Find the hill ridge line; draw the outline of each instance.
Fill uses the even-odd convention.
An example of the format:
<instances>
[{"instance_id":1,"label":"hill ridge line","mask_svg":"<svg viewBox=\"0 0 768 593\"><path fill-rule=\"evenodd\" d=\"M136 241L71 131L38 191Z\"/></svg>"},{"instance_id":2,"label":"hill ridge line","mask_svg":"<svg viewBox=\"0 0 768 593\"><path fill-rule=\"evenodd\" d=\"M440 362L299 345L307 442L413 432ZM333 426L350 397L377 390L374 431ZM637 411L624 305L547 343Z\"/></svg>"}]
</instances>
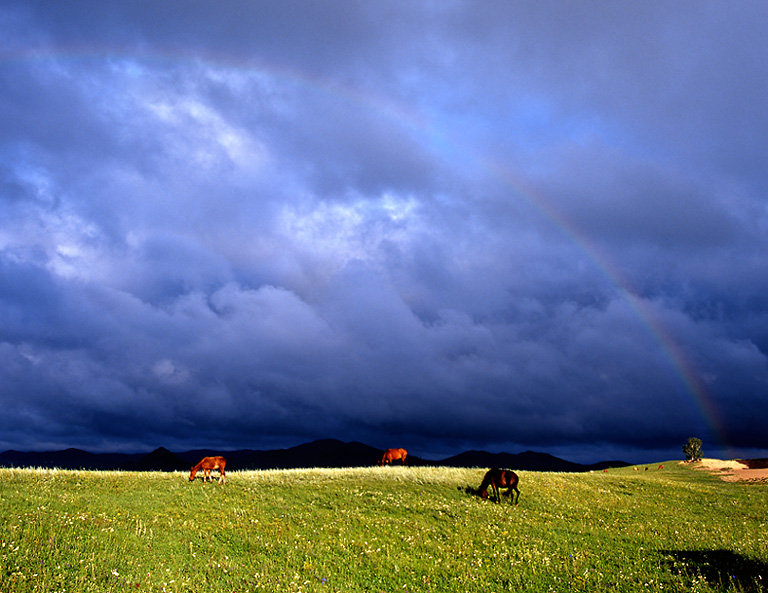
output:
<instances>
[{"instance_id":1,"label":"hill ridge line","mask_svg":"<svg viewBox=\"0 0 768 593\"><path fill-rule=\"evenodd\" d=\"M222 455L228 458L228 470L289 469L312 467L352 467L374 465L380 460L383 450L356 441L344 442L334 439L321 439L287 448L266 450L246 449L230 450L203 448L175 453L162 446L148 453L97 453L74 448L45 452L8 450L0 453L0 467L34 467L72 469L154 471L186 471L204 456ZM479 467L504 467L524 471L545 471L578 472L602 470L609 467L624 467L632 464L616 460L585 464L568 461L546 453L527 451L516 454L470 450L439 460L429 460L409 455L407 464L420 466Z\"/></svg>"}]
</instances>

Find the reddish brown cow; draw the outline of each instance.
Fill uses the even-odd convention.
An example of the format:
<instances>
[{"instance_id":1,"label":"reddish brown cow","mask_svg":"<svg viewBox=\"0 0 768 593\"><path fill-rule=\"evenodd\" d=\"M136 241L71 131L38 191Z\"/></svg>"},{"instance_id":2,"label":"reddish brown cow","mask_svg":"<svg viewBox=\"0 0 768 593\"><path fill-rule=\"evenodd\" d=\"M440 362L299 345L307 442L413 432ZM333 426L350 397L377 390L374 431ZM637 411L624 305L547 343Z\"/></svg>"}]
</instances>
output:
<instances>
[{"instance_id":1,"label":"reddish brown cow","mask_svg":"<svg viewBox=\"0 0 768 593\"><path fill-rule=\"evenodd\" d=\"M191 469L189 480L193 481L198 471L203 470L203 481L213 481L210 471L218 469L220 474L218 482L221 484L226 482L226 476L225 469L227 461L224 457L218 456L216 457L206 457L193 467Z\"/></svg>"},{"instance_id":2,"label":"reddish brown cow","mask_svg":"<svg viewBox=\"0 0 768 593\"><path fill-rule=\"evenodd\" d=\"M387 449L384 453L381 460L379 461L379 465L393 464L392 462L399 459L404 466L406 463L407 453L406 449L398 448L396 449Z\"/></svg>"}]
</instances>

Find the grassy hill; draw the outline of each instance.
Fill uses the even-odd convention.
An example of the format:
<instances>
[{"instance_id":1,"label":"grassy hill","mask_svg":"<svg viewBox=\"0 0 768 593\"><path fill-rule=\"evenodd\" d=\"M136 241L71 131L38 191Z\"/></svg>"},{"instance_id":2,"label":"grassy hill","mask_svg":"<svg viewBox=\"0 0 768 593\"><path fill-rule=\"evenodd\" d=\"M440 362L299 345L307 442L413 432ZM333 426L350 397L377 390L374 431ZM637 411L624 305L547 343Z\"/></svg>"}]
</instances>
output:
<instances>
[{"instance_id":1,"label":"grassy hill","mask_svg":"<svg viewBox=\"0 0 768 593\"><path fill-rule=\"evenodd\" d=\"M768 585L768 485L723 482L706 473L670 462L661 470L635 472L628 468L591 474L521 472L519 507L484 501L466 490L479 485L483 469L407 467L249 471L230 473L227 485L188 481L183 473L101 472L17 469L0 469L0 590L5 592L174 591L182 592L283 591L331 592L336 591L478 591L764 591Z\"/></svg>"}]
</instances>

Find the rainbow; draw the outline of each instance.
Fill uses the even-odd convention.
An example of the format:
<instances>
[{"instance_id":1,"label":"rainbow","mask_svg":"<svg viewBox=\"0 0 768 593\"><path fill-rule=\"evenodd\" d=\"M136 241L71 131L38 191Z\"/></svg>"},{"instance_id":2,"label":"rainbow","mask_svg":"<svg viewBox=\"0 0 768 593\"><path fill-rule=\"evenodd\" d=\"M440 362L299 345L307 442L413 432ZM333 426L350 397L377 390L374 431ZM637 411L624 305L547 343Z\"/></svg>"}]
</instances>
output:
<instances>
[{"instance_id":1,"label":"rainbow","mask_svg":"<svg viewBox=\"0 0 768 593\"><path fill-rule=\"evenodd\" d=\"M632 287L630 282L608 255L595 244L583 231L544 196L528 187L508 169L493 161L486 159L486 167L494 176L516 192L516 194L531 204L564 234L591 260L598 270L619 292L647 329L653 339L660 347L671 368L680 379L685 390L689 394L710 432L710 437L725 450L729 450L723 425L715 402L697 371L686 355L683 349L664 325L647 300L640 297Z\"/></svg>"},{"instance_id":2,"label":"rainbow","mask_svg":"<svg viewBox=\"0 0 768 593\"><path fill-rule=\"evenodd\" d=\"M253 60L246 61L233 58L227 54L208 54L201 58L192 58L185 52L168 50L137 52L135 48L105 48L85 46L60 48L55 47L6 49L0 53L0 62L108 60L162 64L184 63L261 75L273 81L309 90L369 111L407 131L418 141L434 153L459 154L513 191L515 195L529 203L572 242L595 265L597 270L618 290L661 349L670 366L695 404L711 435L724 449L728 449L718 409L704 382L684 351L653 310L648 301L638 296L625 276L608 255L603 251L571 220L546 197L532 188L509 167L469 149L459 140L439 131L424 113L382 96L298 70Z\"/></svg>"}]
</instances>

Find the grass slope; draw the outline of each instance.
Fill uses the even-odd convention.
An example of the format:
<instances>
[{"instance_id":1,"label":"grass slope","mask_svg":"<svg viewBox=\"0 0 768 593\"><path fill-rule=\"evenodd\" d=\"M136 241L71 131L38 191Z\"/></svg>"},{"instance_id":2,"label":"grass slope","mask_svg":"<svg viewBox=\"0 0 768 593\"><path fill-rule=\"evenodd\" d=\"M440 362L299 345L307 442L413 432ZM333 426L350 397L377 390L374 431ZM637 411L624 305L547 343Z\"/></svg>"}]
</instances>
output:
<instances>
[{"instance_id":1,"label":"grass slope","mask_svg":"<svg viewBox=\"0 0 768 593\"><path fill-rule=\"evenodd\" d=\"M479 484L484 470L449 468L367 468L232 472L226 485L187 481L185 474L0 469L0 592L170 591L189 592L303 591L310 592L355 591L642 591L764 591L768 583L768 488L764 485L727 483L671 461L660 471L634 472L629 468L594 474L539 473L521 472L519 507L483 501L465 490Z\"/></svg>"}]
</instances>

